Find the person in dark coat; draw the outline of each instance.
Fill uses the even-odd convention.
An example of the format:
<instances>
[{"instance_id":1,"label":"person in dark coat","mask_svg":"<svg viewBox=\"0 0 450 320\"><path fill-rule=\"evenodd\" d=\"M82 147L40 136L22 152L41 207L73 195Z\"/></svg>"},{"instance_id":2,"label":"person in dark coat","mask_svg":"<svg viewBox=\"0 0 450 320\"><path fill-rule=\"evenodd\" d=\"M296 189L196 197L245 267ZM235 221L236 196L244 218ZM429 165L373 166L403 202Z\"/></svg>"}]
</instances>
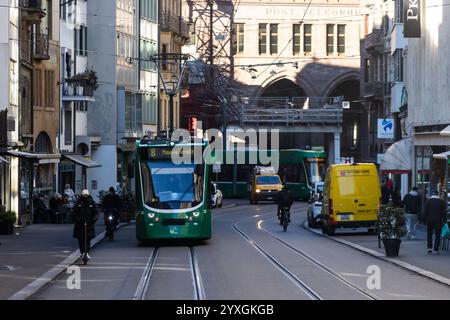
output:
<instances>
[{"instance_id":1,"label":"person in dark coat","mask_svg":"<svg viewBox=\"0 0 450 320\"><path fill-rule=\"evenodd\" d=\"M58 214L62 214L62 203L63 205L62 197L59 193L55 193L49 201L50 213L52 223L56 223L57 222L57 218L56 220Z\"/></svg>"},{"instance_id":2,"label":"person in dark coat","mask_svg":"<svg viewBox=\"0 0 450 320\"><path fill-rule=\"evenodd\" d=\"M390 202L389 201L391 195L391 191L388 188L386 184L383 184L381 190L382 196L381 203L382 205L386 205Z\"/></svg>"},{"instance_id":3,"label":"person in dark coat","mask_svg":"<svg viewBox=\"0 0 450 320\"><path fill-rule=\"evenodd\" d=\"M438 254L439 252L441 232L443 224L446 223L447 215L447 206L445 202L438 197L438 191L433 191L432 196L427 200L425 204L424 213L422 218L423 222L427 225L427 241L428 253L431 253L433 245L432 240L433 232L435 236L434 249L434 253Z\"/></svg>"},{"instance_id":4,"label":"person in dark coat","mask_svg":"<svg viewBox=\"0 0 450 320\"><path fill-rule=\"evenodd\" d=\"M80 252L82 254L82 258L86 255L89 260L90 258L89 254L90 248L90 242L95 236L95 224L98 218L98 211L96 205L94 201L90 195L88 190L83 190L81 197L77 201L74 208L73 214L74 228L73 232L73 236L78 239Z\"/></svg>"},{"instance_id":5,"label":"person in dark coat","mask_svg":"<svg viewBox=\"0 0 450 320\"><path fill-rule=\"evenodd\" d=\"M422 201L421 196L418 192L418 188L414 186L408 194L406 194L403 200L403 206L405 210L405 214L407 231L407 239L415 239L417 222L421 213L422 205Z\"/></svg>"},{"instance_id":6,"label":"person in dark coat","mask_svg":"<svg viewBox=\"0 0 450 320\"><path fill-rule=\"evenodd\" d=\"M115 226L117 227L119 219L119 211L122 207L122 203L120 198L116 193L114 187L110 187L109 190L109 194L105 195L102 201L102 206L104 210L104 214L105 224L106 226L106 218L108 211L112 210L115 217Z\"/></svg>"},{"instance_id":7,"label":"person in dark coat","mask_svg":"<svg viewBox=\"0 0 450 320\"><path fill-rule=\"evenodd\" d=\"M282 207L288 207L290 208L293 202L293 197L287 185L283 185L283 190L279 191L277 195L276 202L278 206L278 209L277 214L279 218L280 216ZM289 211L288 216L288 221L291 222L290 217L290 209Z\"/></svg>"}]
</instances>

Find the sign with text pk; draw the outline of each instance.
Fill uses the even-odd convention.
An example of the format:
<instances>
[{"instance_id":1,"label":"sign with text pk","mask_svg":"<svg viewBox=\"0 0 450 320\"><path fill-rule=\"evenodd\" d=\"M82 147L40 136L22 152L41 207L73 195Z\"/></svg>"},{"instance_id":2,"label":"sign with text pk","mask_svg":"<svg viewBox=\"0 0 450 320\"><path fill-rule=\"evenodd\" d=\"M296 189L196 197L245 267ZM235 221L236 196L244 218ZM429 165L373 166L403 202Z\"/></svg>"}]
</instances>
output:
<instances>
[{"instance_id":1,"label":"sign with text pk","mask_svg":"<svg viewBox=\"0 0 450 320\"><path fill-rule=\"evenodd\" d=\"M394 123L393 119L378 119L378 123L377 136L380 139L393 139L394 137Z\"/></svg>"},{"instance_id":2,"label":"sign with text pk","mask_svg":"<svg viewBox=\"0 0 450 320\"><path fill-rule=\"evenodd\" d=\"M421 38L421 19L420 4L420 0L404 0L404 9L403 7L404 15L404 38Z\"/></svg>"}]
</instances>

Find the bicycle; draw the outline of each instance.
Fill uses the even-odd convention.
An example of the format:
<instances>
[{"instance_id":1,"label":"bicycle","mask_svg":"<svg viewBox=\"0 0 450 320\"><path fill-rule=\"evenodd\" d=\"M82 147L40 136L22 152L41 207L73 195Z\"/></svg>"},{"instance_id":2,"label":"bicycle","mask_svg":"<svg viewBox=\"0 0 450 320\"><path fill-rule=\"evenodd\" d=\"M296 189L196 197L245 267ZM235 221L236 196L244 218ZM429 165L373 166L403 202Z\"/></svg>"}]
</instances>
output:
<instances>
[{"instance_id":1,"label":"bicycle","mask_svg":"<svg viewBox=\"0 0 450 320\"><path fill-rule=\"evenodd\" d=\"M287 228L289 223L289 212L290 208L288 207L282 207L280 211L280 225L284 226L283 227L283 231L286 232L287 232Z\"/></svg>"}]
</instances>

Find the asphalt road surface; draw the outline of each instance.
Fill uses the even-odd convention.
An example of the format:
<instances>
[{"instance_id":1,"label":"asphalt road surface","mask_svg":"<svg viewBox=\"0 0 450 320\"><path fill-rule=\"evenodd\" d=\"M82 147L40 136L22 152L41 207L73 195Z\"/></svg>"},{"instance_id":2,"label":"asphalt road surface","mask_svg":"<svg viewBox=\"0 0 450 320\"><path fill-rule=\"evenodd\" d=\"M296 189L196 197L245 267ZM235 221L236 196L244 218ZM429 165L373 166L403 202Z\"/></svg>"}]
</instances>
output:
<instances>
[{"instance_id":1,"label":"asphalt road surface","mask_svg":"<svg viewBox=\"0 0 450 320\"><path fill-rule=\"evenodd\" d=\"M304 228L307 203L295 203L292 209L292 222L285 234L275 218L276 207L272 203L251 205L245 200L233 200L233 206L213 210L213 236L211 240L199 243L165 243L152 246L139 246L135 236L134 223L117 231L114 242L102 241L91 253L93 258L86 266L79 264L81 283L79 288L73 285L73 273L64 273L33 296L32 299L98 299L103 300L126 299L179 299L184 300L211 299L215 300L230 299L298 299L303 300L326 299L360 300L377 299L450 299L450 289L446 286L323 237L314 234Z\"/></svg>"}]
</instances>

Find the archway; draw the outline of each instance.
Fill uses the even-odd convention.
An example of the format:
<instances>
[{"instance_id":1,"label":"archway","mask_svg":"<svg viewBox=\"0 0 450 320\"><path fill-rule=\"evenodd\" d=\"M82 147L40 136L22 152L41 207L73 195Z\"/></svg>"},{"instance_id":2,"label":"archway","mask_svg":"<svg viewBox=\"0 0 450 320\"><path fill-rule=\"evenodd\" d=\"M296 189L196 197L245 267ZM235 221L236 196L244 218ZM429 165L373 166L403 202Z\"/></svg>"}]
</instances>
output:
<instances>
[{"instance_id":1,"label":"archway","mask_svg":"<svg viewBox=\"0 0 450 320\"><path fill-rule=\"evenodd\" d=\"M362 161L367 155L367 115L359 101L360 97L360 82L356 79L350 79L339 83L335 88L331 90L329 96L344 96L343 100L350 102L350 108L343 111L343 120L341 138L341 157L351 157L356 161Z\"/></svg>"},{"instance_id":2,"label":"archway","mask_svg":"<svg viewBox=\"0 0 450 320\"><path fill-rule=\"evenodd\" d=\"M264 97L295 97L299 96L303 97L307 95L304 90L295 83L290 80L286 79L281 79L271 84L265 88L261 96Z\"/></svg>"}]
</instances>

